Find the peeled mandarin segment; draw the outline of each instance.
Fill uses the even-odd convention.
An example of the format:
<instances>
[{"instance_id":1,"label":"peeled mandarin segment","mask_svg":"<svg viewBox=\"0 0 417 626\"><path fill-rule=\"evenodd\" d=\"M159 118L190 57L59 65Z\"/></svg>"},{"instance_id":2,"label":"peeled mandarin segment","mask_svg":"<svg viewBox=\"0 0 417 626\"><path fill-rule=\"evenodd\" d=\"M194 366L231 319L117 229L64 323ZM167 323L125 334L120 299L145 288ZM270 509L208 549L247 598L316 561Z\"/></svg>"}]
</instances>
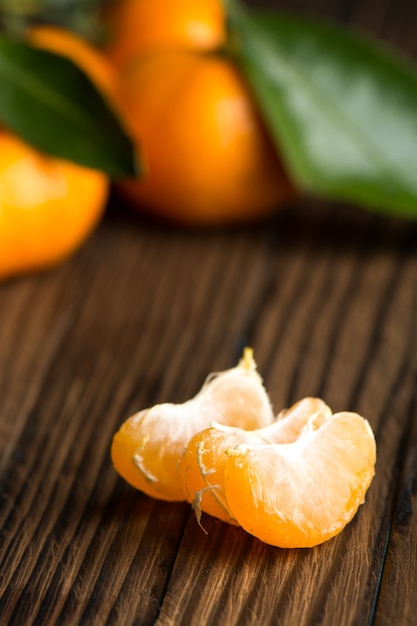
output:
<instances>
[{"instance_id":1,"label":"peeled mandarin segment","mask_svg":"<svg viewBox=\"0 0 417 626\"><path fill-rule=\"evenodd\" d=\"M275 420L266 426L253 430L215 424L192 437L180 462L178 475L185 489L187 501L191 503L199 520L203 511L229 523L236 523L227 504L225 493L225 484L224 475L226 463L228 459L227 450L237 447L241 443L255 444L260 443L287 443L298 438L302 430L314 415L318 423L318 414L322 415L322 422L330 418L332 414L330 409L321 399L308 397L301 400L288 409L281 411Z\"/></svg>"},{"instance_id":2,"label":"peeled mandarin segment","mask_svg":"<svg viewBox=\"0 0 417 626\"><path fill-rule=\"evenodd\" d=\"M153 497L168 500L185 500L185 495L176 478L178 458L182 453L184 444L195 432L195 421L193 417L193 409L185 402L183 406L166 403L140 412L128 419L114 437L111 450L112 461L119 474L133 486Z\"/></svg>"},{"instance_id":3,"label":"peeled mandarin segment","mask_svg":"<svg viewBox=\"0 0 417 626\"><path fill-rule=\"evenodd\" d=\"M258 432L260 436L272 443L290 443L296 440L300 435L302 430L313 416L320 413L323 421L329 420L332 415L331 409L319 398L311 397L307 397L300 400L288 409L285 409L279 413L275 421Z\"/></svg>"},{"instance_id":4,"label":"peeled mandarin segment","mask_svg":"<svg viewBox=\"0 0 417 626\"><path fill-rule=\"evenodd\" d=\"M275 418L269 397L263 385L262 379L256 369L256 364L253 358L253 353L250 348L246 348L244 354L237 367L219 374L213 374L208 378L201 391L201 398L203 403L211 407L213 421L249 430L270 424Z\"/></svg>"},{"instance_id":5,"label":"peeled mandarin segment","mask_svg":"<svg viewBox=\"0 0 417 626\"><path fill-rule=\"evenodd\" d=\"M237 523L230 511L225 497L224 472L226 462L228 458L225 452L230 448L245 442L252 442L263 443L263 440L242 429L216 424L198 433L192 437L180 461L178 472L179 480L183 483L186 494L187 501L191 503L199 522L203 511L210 514L225 522L233 524Z\"/></svg>"},{"instance_id":6,"label":"peeled mandarin segment","mask_svg":"<svg viewBox=\"0 0 417 626\"><path fill-rule=\"evenodd\" d=\"M225 493L228 505L234 517L245 530L268 544L281 547L313 547L337 535L353 517L362 503L373 477L376 458L376 443L369 423L357 414L345 412L337 414L317 427L313 419L302 432L299 439L289 444L268 444L260 446L242 445L230 450L225 469Z\"/></svg>"},{"instance_id":7,"label":"peeled mandarin segment","mask_svg":"<svg viewBox=\"0 0 417 626\"><path fill-rule=\"evenodd\" d=\"M228 425L247 423L250 428L266 425L273 419L273 412L268 397L256 368L251 350L247 349L240 363L234 368L210 377L201 390L194 398L182 404L161 404L140 412L126 421L114 437L111 450L112 461L119 474L135 487L153 497L166 500L186 500L186 493L177 473L179 462L191 437L215 421Z\"/></svg>"},{"instance_id":8,"label":"peeled mandarin segment","mask_svg":"<svg viewBox=\"0 0 417 626\"><path fill-rule=\"evenodd\" d=\"M197 519L200 523L201 512L204 511L226 522L236 523L227 505L222 484L222 477L223 473L220 460L225 453L224 441L226 441L226 449L230 439L235 446L244 441L241 436L232 434L225 438L223 431L213 428L209 428L209 444L207 448L204 440L207 434L207 429L196 434L190 441L180 461L178 472L179 479L185 487L187 501L191 503L196 514Z\"/></svg>"}]
</instances>

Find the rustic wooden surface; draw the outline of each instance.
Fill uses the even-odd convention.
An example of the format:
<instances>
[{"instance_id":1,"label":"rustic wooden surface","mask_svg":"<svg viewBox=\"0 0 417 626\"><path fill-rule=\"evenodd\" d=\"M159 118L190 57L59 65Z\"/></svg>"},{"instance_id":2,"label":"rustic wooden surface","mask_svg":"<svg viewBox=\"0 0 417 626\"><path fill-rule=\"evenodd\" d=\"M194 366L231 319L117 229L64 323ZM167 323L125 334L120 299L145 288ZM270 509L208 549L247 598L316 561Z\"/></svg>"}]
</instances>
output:
<instances>
[{"instance_id":1,"label":"rustic wooden surface","mask_svg":"<svg viewBox=\"0 0 417 626\"><path fill-rule=\"evenodd\" d=\"M0 626L107 625L117 626L226 625L414 625L417 612L417 416L416 400L417 226L326 203L302 202L260 226L203 234L167 229L134 216L114 202L97 232L75 256L56 270L0 284ZM250 344L277 410L306 395L321 395L334 410L357 410L370 420L378 441L377 473L363 508L340 536L309 551L270 548L239 529L204 517L205 536L187 505L157 502L128 487L115 473L108 457L112 434L132 412L160 401L183 401L197 392L207 373L234 365L244 344ZM314 2L315 11L358 24L415 56L416 11L411 2L329 2ZM279 4L304 12L312 4L300 1Z\"/></svg>"}]
</instances>

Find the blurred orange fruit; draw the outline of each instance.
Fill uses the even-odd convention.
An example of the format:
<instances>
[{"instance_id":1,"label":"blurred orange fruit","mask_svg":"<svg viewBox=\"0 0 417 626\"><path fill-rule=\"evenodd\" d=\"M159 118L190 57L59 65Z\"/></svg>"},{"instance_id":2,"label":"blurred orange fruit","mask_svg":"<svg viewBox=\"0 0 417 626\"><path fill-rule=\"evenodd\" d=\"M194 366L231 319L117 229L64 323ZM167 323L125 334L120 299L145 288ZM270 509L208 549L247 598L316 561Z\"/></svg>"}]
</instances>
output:
<instances>
[{"instance_id":1,"label":"blurred orange fruit","mask_svg":"<svg viewBox=\"0 0 417 626\"><path fill-rule=\"evenodd\" d=\"M227 451L234 448L243 443L254 445L264 443L289 443L296 440L309 419L316 413L321 412L327 415L331 415L330 410L324 402L317 398L304 398L287 410L281 411L275 420L270 424L255 430L250 430L229 426L214 424L198 433L191 438L181 459L178 468L179 479L184 486L187 499L192 505L199 521L203 511L228 523L237 524L226 500L225 469L228 458Z\"/></svg>"},{"instance_id":2,"label":"blurred orange fruit","mask_svg":"<svg viewBox=\"0 0 417 626\"><path fill-rule=\"evenodd\" d=\"M269 214L291 198L294 193L274 148L261 121L250 93L240 75L230 60L218 55L173 50L140 56L121 76L120 94L127 127L141 150L145 173L140 181L126 180L121 187L129 200L153 214L175 223L192 227L222 225L252 221Z\"/></svg>"},{"instance_id":3,"label":"blurred orange fruit","mask_svg":"<svg viewBox=\"0 0 417 626\"><path fill-rule=\"evenodd\" d=\"M116 471L134 487L153 497L166 500L186 500L184 488L177 474L178 464L191 437L196 433L210 425L212 421L252 429L269 424L274 417L270 402L256 368L251 349L247 349L238 365L226 371L210 376L198 394L190 400L182 404L165 403L140 411L125 422L114 436L111 448L111 458Z\"/></svg>"},{"instance_id":4,"label":"blurred orange fruit","mask_svg":"<svg viewBox=\"0 0 417 626\"><path fill-rule=\"evenodd\" d=\"M45 268L60 262L76 249L92 231L101 216L108 192L108 181L102 173L76 165L70 162L45 156L5 130L0 130L0 279L25 272Z\"/></svg>"},{"instance_id":5,"label":"blurred orange fruit","mask_svg":"<svg viewBox=\"0 0 417 626\"><path fill-rule=\"evenodd\" d=\"M106 50L109 56L118 66L130 61L139 54L157 49L172 48L209 50L220 47L225 42L225 27L223 6L220 0L116 0L110 3L105 13L105 20L108 26L109 34L109 44Z\"/></svg>"},{"instance_id":6,"label":"blurred orange fruit","mask_svg":"<svg viewBox=\"0 0 417 626\"><path fill-rule=\"evenodd\" d=\"M108 194L109 182L107 176L101 172L43 154L19 139L3 127L0 131L0 277L4 278L25 272L46 268L63 260L83 242L97 224L104 209ZM113 70L108 61L86 43L70 33L51 27L42 27L31 31L28 35L28 41L37 46L69 57L82 68L106 95L114 93L116 82L113 78Z\"/></svg>"},{"instance_id":7,"label":"blurred orange fruit","mask_svg":"<svg viewBox=\"0 0 417 626\"><path fill-rule=\"evenodd\" d=\"M127 180L118 186L133 206L170 222L191 227L217 226L254 221L269 214L293 197L294 191L259 116L251 94L236 67L224 51L227 46L226 22L223 3L219 0L114 0L105 14L110 34L109 56L119 68L121 111L142 158L144 173L140 180Z\"/></svg>"}]
</instances>

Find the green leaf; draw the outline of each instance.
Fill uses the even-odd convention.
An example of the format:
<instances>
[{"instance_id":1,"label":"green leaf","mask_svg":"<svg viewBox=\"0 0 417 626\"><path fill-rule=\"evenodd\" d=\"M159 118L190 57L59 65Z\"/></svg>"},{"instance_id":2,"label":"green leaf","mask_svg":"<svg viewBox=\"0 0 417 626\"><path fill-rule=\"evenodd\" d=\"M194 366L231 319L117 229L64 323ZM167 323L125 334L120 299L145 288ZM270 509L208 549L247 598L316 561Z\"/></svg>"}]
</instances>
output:
<instances>
[{"instance_id":1,"label":"green leaf","mask_svg":"<svg viewBox=\"0 0 417 626\"><path fill-rule=\"evenodd\" d=\"M10 129L29 143L46 153L106 172L111 177L135 175L137 170L133 145L109 105L90 80L72 61L59 55L27 45L19 41L0 36L0 120Z\"/></svg>"},{"instance_id":2,"label":"green leaf","mask_svg":"<svg viewBox=\"0 0 417 626\"><path fill-rule=\"evenodd\" d=\"M253 91L271 133L293 179L305 191L332 199L346 201L394 214L417 218L417 75L410 66L374 42L337 26L274 13L243 9L238 2L229 2L228 7L234 53Z\"/></svg>"}]
</instances>

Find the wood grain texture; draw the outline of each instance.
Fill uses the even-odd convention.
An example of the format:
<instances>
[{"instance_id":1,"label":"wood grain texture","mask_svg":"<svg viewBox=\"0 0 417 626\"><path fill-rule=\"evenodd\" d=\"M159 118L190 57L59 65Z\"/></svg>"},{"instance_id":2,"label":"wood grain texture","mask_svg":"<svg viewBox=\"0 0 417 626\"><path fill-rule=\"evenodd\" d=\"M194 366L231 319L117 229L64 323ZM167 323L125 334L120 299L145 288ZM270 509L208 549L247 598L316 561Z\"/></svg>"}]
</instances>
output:
<instances>
[{"instance_id":1,"label":"wood grain texture","mask_svg":"<svg viewBox=\"0 0 417 626\"><path fill-rule=\"evenodd\" d=\"M99 229L76 255L55 270L0 284L0 626L177 626L218 626L414 625L417 608L417 371L417 226L322 202L302 202L255 227L193 234L148 223L123 209L116 197ZM377 474L359 514L340 535L315 549L283 550L265 545L242 530L203 516L204 534L188 505L158 502L132 489L116 476L109 459L110 440L121 423L136 410L164 401L182 402L197 392L208 373L232 366L249 343L277 411L306 395L321 395L334 410L357 410L370 420L378 441ZM306 12L313 10L370 30L415 56L413 3L303 1L269 4Z\"/></svg>"}]
</instances>

